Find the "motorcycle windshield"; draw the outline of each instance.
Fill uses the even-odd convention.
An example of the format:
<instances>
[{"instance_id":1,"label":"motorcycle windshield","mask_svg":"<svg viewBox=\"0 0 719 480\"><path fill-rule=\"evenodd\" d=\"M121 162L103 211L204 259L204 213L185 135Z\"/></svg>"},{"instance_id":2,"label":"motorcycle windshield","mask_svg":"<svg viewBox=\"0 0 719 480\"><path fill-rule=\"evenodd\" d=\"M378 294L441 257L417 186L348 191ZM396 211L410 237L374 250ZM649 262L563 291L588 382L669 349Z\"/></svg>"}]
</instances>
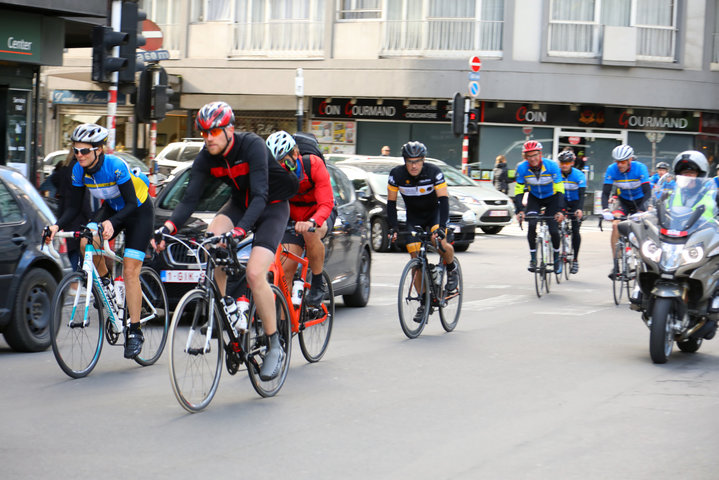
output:
<instances>
[{"instance_id":1,"label":"motorcycle windshield","mask_svg":"<svg viewBox=\"0 0 719 480\"><path fill-rule=\"evenodd\" d=\"M715 223L714 217L718 212L716 200L717 190L717 184L714 178L700 178L687 176L666 174L657 182L652 195L663 234L676 237L686 236L709 223Z\"/></svg>"}]
</instances>

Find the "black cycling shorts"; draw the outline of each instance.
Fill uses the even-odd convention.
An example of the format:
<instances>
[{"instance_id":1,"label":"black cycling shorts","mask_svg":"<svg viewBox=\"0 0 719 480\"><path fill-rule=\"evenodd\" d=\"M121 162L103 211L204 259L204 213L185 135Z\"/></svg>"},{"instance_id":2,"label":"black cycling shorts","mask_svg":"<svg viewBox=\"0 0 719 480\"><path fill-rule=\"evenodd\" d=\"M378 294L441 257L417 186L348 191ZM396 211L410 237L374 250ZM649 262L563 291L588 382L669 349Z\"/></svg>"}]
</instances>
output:
<instances>
[{"instance_id":1,"label":"black cycling shorts","mask_svg":"<svg viewBox=\"0 0 719 480\"><path fill-rule=\"evenodd\" d=\"M288 231L286 230L282 239L282 244L291 244L298 245L304 248L305 244L303 236L293 231ZM331 232L333 228L338 214L337 210L334 208L325 222L328 226L327 231L322 238L327 237Z\"/></svg>"},{"instance_id":2,"label":"black cycling shorts","mask_svg":"<svg viewBox=\"0 0 719 480\"><path fill-rule=\"evenodd\" d=\"M412 231L415 226L419 226L427 229L439 224L439 208L437 208L428 214L419 214L412 212L407 211L407 220L406 225L408 231Z\"/></svg>"},{"instance_id":3,"label":"black cycling shorts","mask_svg":"<svg viewBox=\"0 0 719 480\"><path fill-rule=\"evenodd\" d=\"M617 197L619 201L613 211L618 212L623 216L628 216L645 210L644 205L645 201L645 197L635 200L627 200L621 197Z\"/></svg>"},{"instance_id":4,"label":"black cycling shorts","mask_svg":"<svg viewBox=\"0 0 719 480\"><path fill-rule=\"evenodd\" d=\"M123 229L125 232L125 255L131 258L135 258L142 261L147 250L153 233L154 221L154 207L150 198L138 207L116 227L112 239L114 239ZM106 201L93 215L93 222L100 223L112 217L116 212Z\"/></svg>"},{"instance_id":5,"label":"black cycling shorts","mask_svg":"<svg viewBox=\"0 0 719 480\"><path fill-rule=\"evenodd\" d=\"M258 246L264 247L274 253L277 249L281 241L288 222L290 210L288 201L284 200L267 204L253 227L254 234L253 239L253 247ZM217 213L227 216L232 221L233 225L237 225L245 213L246 209L237 205L231 198Z\"/></svg>"}]
</instances>

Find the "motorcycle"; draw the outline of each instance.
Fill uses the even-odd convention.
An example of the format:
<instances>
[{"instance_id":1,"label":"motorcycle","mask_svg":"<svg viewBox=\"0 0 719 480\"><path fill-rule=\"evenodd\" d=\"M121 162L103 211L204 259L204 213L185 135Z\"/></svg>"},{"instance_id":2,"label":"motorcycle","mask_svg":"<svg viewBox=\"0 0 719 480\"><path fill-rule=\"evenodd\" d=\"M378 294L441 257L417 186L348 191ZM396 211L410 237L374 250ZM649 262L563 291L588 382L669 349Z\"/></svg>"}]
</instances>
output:
<instances>
[{"instance_id":1,"label":"motorcycle","mask_svg":"<svg viewBox=\"0 0 719 480\"><path fill-rule=\"evenodd\" d=\"M652 206L649 211L620 223L619 228L638 253L641 262L637 265L638 281L630 297L631 309L642 312L642 318L650 331L650 357L654 363L664 364L671 355L674 341L682 352L696 352L704 341L714 337L719 319L719 224L714 217L719 211L716 204L717 187L713 179L666 174L657 183L652 194Z\"/></svg>"}]
</instances>

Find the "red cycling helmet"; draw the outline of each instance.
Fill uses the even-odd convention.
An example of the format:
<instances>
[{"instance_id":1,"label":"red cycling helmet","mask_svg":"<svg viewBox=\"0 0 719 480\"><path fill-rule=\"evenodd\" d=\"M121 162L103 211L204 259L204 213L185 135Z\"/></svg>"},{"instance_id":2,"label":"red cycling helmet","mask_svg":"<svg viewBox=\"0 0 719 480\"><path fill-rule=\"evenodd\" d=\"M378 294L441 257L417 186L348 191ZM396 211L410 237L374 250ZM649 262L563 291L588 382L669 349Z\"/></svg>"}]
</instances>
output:
<instances>
[{"instance_id":1,"label":"red cycling helmet","mask_svg":"<svg viewBox=\"0 0 719 480\"><path fill-rule=\"evenodd\" d=\"M522 153L526 153L532 151L541 151L543 147L541 143L533 140L529 140L523 144L523 148Z\"/></svg>"},{"instance_id":2,"label":"red cycling helmet","mask_svg":"<svg viewBox=\"0 0 719 480\"><path fill-rule=\"evenodd\" d=\"M213 102L205 105L198 111L195 122L197 129L201 131L209 131L213 129L223 128L234 124L235 118L232 109L226 102Z\"/></svg>"}]
</instances>

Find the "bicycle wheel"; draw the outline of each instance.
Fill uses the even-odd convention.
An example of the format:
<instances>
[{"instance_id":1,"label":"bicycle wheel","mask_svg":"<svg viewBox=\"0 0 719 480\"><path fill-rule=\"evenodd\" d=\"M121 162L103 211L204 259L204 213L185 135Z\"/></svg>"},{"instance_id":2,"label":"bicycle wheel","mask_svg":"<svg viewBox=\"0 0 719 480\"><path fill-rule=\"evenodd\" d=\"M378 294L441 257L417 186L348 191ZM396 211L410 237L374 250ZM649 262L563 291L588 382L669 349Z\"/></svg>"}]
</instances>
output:
<instances>
[{"instance_id":1,"label":"bicycle wheel","mask_svg":"<svg viewBox=\"0 0 719 480\"><path fill-rule=\"evenodd\" d=\"M445 291L443 286L442 293L443 291L444 299L440 303L439 312L440 310L440 319L442 326L447 332L451 332L456 326L460 317L463 295L463 278L460 264L457 258L455 256L454 262L458 277L458 284L456 292L453 292L448 295Z\"/></svg>"},{"instance_id":2,"label":"bicycle wheel","mask_svg":"<svg viewBox=\"0 0 719 480\"><path fill-rule=\"evenodd\" d=\"M398 309L400 324L403 331L408 338L416 338L421 333L425 326L430 312L430 296L429 291L430 282L428 271L423 268L423 261L418 258L414 258L407 263L404 269L400 280L398 294ZM422 294L423 290L427 293Z\"/></svg>"},{"instance_id":3,"label":"bicycle wheel","mask_svg":"<svg viewBox=\"0 0 719 480\"><path fill-rule=\"evenodd\" d=\"M571 242L571 235L566 232L562 237L562 243L561 247L562 249L561 256L563 263L563 268L565 279L569 281L571 267L574 257L573 250Z\"/></svg>"},{"instance_id":4,"label":"bicycle wheel","mask_svg":"<svg viewBox=\"0 0 719 480\"><path fill-rule=\"evenodd\" d=\"M624 286L623 284L625 273L623 269L625 265L624 250L623 242L619 241L615 247L615 255L613 263L614 267L612 283L614 303L618 306L620 304Z\"/></svg>"},{"instance_id":5,"label":"bicycle wheel","mask_svg":"<svg viewBox=\"0 0 719 480\"><path fill-rule=\"evenodd\" d=\"M216 392L219 384L224 353L220 328L220 312L216 303L210 306L206 297L206 291L194 288L183 296L175 309L169 332L169 375L174 394L181 406L191 413L199 412L209 405ZM207 326L210 308L214 309L212 334Z\"/></svg>"},{"instance_id":6,"label":"bicycle wheel","mask_svg":"<svg viewBox=\"0 0 719 480\"><path fill-rule=\"evenodd\" d=\"M260 378L260 370L263 359L268 347L268 339L264 332L261 318L254 302L251 300L249 329L245 337L245 350L248 356L248 374L253 387L261 397L271 397L278 393L285 381L288 372L291 353L292 335L292 328L289 310L285 299L278 287L271 285L272 290L275 297L275 308L277 327L280 337L280 344L285 353L280 372L274 379L265 381Z\"/></svg>"},{"instance_id":7,"label":"bicycle wheel","mask_svg":"<svg viewBox=\"0 0 719 480\"><path fill-rule=\"evenodd\" d=\"M544 250L541 243L541 238L537 238L537 246L539 247L536 251L536 264L534 273L535 289L538 298L541 298L544 287L544 275L543 270L546 268L545 265L543 250Z\"/></svg>"},{"instance_id":8,"label":"bicycle wheel","mask_svg":"<svg viewBox=\"0 0 719 480\"><path fill-rule=\"evenodd\" d=\"M158 274L151 267L142 267L140 274L140 283L142 292L141 323L144 340L141 352L134 360L139 364L145 366L154 364L161 356L166 343L170 318L167 295L163 284Z\"/></svg>"},{"instance_id":9,"label":"bicycle wheel","mask_svg":"<svg viewBox=\"0 0 719 480\"><path fill-rule=\"evenodd\" d=\"M315 314L316 308L308 308L303 305L302 315L303 319L300 324L299 339L300 348L304 357L308 362L313 363L318 361L322 358L326 351L328 346L333 326L335 307L334 291L329 276L326 272L323 272L324 281L327 286L327 293L324 298L322 308Z\"/></svg>"},{"instance_id":10,"label":"bicycle wheel","mask_svg":"<svg viewBox=\"0 0 719 480\"><path fill-rule=\"evenodd\" d=\"M543 267L544 287L546 293L550 293L550 285L552 277L552 271L549 267L549 262L552 261L553 263L553 254L552 249L550 246L551 244L547 238L543 243L544 246L543 251L544 262L543 263L544 269Z\"/></svg>"},{"instance_id":11,"label":"bicycle wheel","mask_svg":"<svg viewBox=\"0 0 719 480\"><path fill-rule=\"evenodd\" d=\"M628 243L623 256L624 262L624 267L625 277L624 282L626 290L626 296L628 300L631 296L631 293L637 282L638 271L636 258Z\"/></svg>"},{"instance_id":12,"label":"bicycle wheel","mask_svg":"<svg viewBox=\"0 0 719 480\"><path fill-rule=\"evenodd\" d=\"M57 289L53 299L50 334L53 353L61 369L72 378L80 378L89 374L97 364L102 349L104 329L101 298L96 289L92 288L90 300L87 310L85 309L86 293L84 274L76 271L64 277Z\"/></svg>"}]
</instances>

